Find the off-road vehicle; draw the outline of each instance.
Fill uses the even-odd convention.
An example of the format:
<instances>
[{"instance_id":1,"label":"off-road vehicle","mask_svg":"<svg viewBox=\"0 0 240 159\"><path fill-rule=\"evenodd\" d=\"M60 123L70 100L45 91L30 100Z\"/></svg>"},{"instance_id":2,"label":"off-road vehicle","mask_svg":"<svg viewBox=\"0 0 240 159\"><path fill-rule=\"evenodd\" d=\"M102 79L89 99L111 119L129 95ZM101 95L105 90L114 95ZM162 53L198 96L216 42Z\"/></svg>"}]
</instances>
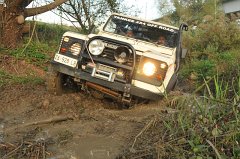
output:
<instances>
[{"instance_id":1,"label":"off-road vehicle","mask_svg":"<svg viewBox=\"0 0 240 159\"><path fill-rule=\"evenodd\" d=\"M99 92L103 95L113 97L119 101L129 103L135 99L144 99L157 100L167 92L173 89L176 83L182 54L181 38L182 30L187 30L187 25L181 24L179 28L152 21L143 20L141 19L118 14L112 14L107 21L104 26L100 28L98 33L86 35L72 32L67 32L63 35L59 49L51 63L51 67L48 82L48 90L57 94L60 94L62 90L66 85L79 86L84 90L91 92L93 90ZM159 37L165 38L163 43L158 43Z\"/></svg>"}]
</instances>

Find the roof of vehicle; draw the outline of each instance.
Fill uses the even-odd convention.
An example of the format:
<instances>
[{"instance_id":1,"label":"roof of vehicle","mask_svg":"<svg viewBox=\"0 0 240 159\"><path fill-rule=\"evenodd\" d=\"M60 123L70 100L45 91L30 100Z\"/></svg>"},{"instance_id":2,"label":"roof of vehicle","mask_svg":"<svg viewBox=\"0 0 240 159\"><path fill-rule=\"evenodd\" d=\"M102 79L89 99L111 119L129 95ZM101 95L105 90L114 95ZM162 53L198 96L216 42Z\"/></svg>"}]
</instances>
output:
<instances>
[{"instance_id":1,"label":"roof of vehicle","mask_svg":"<svg viewBox=\"0 0 240 159\"><path fill-rule=\"evenodd\" d=\"M114 13L111 15L115 15L124 17L137 20L142 21L144 21L150 23L159 25L174 29L179 30L179 28L169 25L157 22L149 20L139 18L131 16L129 16L122 14Z\"/></svg>"}]
</instances>

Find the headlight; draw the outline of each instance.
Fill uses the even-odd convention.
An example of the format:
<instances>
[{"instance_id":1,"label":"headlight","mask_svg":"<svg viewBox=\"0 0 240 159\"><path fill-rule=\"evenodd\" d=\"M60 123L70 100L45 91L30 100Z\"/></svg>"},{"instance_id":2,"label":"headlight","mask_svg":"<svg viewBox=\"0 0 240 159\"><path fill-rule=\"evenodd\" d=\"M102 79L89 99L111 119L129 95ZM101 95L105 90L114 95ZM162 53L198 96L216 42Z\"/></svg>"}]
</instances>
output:
<instances>
[{"instance_id":1,"label":"headlight","mask_svg":"<svg viewBox=\"0 0 240 159\"><path fill-rule=\"evenodd\" d=\"M90 42L89 46L89 50L92 55L99 55L103 52L104 48L104 43L100 40L94 40Z\"/></svg>"},{"instance_id":2,"label":"headlight","mask_svg":"<svg viewBox=\"0 0 240 159\"><path fill-rule=\"evenodd\" d=\"M149 62L146 62L143 66L143 73L147 76L152 76L156 71L156 67L153 63Z\"/></svg>"},{"instance_id":3,"label":"headlight","mask_svg":"<svg viewBox=\"0 0 240 159\"><path fill-rule=\"evenodd\" d=\"M75 43L71 45L70 50L73 55L78 55L80 53L81 49L81 44L77 43Z\"/></svg>"},{"instance_id":4,"label":"headlight","mask_svg":"<svg viewBox=\"0 0 240 159\"><path fill-rule=\"evenodd\" d=\"M127 62L130 56L130 54L129 50L125 47L118 47L115 52L114 54L114 58L120 63L124 63Z\"/></svg>"}]
</instances>

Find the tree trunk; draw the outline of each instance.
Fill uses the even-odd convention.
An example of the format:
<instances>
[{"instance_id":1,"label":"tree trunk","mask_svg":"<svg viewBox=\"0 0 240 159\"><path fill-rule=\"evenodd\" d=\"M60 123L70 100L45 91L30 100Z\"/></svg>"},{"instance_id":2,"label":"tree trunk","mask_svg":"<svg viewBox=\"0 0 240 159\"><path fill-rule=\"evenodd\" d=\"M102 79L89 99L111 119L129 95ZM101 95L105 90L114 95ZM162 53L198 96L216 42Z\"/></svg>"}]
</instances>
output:
<instances>
[{"instance_id":1,"label":"tree trunk","mask_svg":"<svg viewBox=\"0 0 240 159\"><path fill-rule=\"evenodd\" d=\"M3 29L3 6L4 5L0 4L0 48L1 46L2 40L1 40Z\"/></svg>"},{"instance_id":2,"label":"tree trunk","mask_svg":"<svg viewBox=\"0 0 240 159\"><path fill-rule=\"evenodd\" d=\"M43 13L50 10L55 8L63 3L67 1L68 0L55 0L51 3L40 7L32 8L25 8L34 0L5 0L6 6L0 4L0 46L3 45L3 47L8 48L15 48L20 44L22 43L22 34L24 23L25 18L31 16L32 16Z\"/></svg>"},{"instance_id":3,"label":"tree trunk","mask_svg":"<svg viewBox=\"0 0 240 159\"><path fill-rule=\"evenodd\" d=\"M14 8L10 10L12 11L6 10L4 10L1 14L0 12L1 19L0 17L1 23L0 21L1 25L0 30L1 31L0 40L3 47L8 48L14 48L21 44L22 40L22 32L23 24L19 24L17 20L17 18L20 14L21 16L22 11L16 8Z\"/></svg>"}]
</instances>

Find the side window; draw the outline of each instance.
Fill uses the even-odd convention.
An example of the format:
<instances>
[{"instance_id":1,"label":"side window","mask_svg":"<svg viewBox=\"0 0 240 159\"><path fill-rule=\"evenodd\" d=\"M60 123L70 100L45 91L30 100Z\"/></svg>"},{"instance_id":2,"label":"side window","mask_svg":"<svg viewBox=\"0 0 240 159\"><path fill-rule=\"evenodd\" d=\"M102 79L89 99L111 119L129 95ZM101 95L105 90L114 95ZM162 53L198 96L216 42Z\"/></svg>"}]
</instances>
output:
<instances>
[{"instance_id":1,"label":"side window","mask_svg":"<svg viewBox=\"0 0 240 159\"><path fill-rule=\"evenodd\" d=\"M173 34L169 34L168 37L168 46L173 47L175 47L177 44L177 35L179 34L175 33L171 33Z\"/></svg>"}]
</instances>

